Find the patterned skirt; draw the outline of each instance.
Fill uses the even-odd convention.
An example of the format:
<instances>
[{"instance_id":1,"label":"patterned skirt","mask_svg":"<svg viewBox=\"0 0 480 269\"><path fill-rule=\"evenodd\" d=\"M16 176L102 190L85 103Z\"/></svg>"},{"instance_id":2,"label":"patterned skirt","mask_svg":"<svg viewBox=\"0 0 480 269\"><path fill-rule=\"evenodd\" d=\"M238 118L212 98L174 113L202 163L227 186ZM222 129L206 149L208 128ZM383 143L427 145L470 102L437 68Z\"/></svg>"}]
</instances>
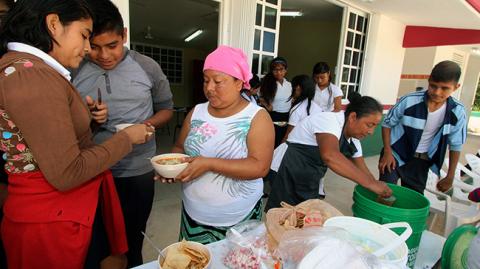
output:
<instances>
[{"instance_id":1,"label":"patterned skirt","mask_svg":"<svg viewBox=\"0 0 480 269\"><path fill-rule=\"evenodd\" d=\"M225 236L228 229L233 226L223 227L217 227L213 226L203 225L190 218L182 205L182 211L180 232L179 241L183 239L190 241L198 242L203 244L207 244L211 243L225 239ZM263 215L262 206L262 199L260 199L252 210L241 222L249 220L257 220L261 221Z\"/></svg>"}]
</instances>

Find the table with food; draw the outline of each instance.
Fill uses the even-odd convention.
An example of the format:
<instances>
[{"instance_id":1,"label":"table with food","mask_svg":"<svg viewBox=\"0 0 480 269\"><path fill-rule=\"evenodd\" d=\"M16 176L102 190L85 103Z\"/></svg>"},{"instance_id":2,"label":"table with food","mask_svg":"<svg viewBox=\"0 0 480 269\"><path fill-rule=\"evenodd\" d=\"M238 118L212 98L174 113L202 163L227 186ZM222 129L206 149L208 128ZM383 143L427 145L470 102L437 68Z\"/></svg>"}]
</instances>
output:
<instances>
[{"instance_id":1,"label":"table with food","mask_svg":"<svg viewBox=\"0 0 480 269\"><path fill-rule=\"evenodd\" d=\"M282 207L269 210L264 221L247 221L232 227L227 233L226 239L207 245L186 241L174 243L163 250L158 260L142 265L136 269L154 269L228 268L232 269L241 268L274 268L300 268L409 268L430 268L440 259L444 238L427 231L422 231L420 235L422 239L414 254L410 253L406 243L412 234L412 229L407 222L396 222L382 225L362 218L346 216L325 201L313 199L294 206L282 203ZM386 205L373 200L379 207L390 207L396 204ZM395 229L400 231L397 236Z\"/></svg>"},{"instance_id":2,"label":"table with food","mask_svg":"<svg viewBox=\"0 0 480 269\"><path fill-rule=\"evenodd\" d=\"M359 185L354 188L352 212L354 216L345 216L333 206L323 200L311 199L294 206L281 202L281 207L269 209L263 221L250 220L239 223L228 230L225 239L206 245L189 241L175 242L159 251L158 259L138 267L136 269L192 269L215 268L287 269L292 268L306 269L319 268L433 268L434 264L443 263L442 248L446 239L426 230L426 223L429 212L429 202L423 195L400 186L389 185L393 192L391 197L384 199ZM173 178L185 168L185 154L162 154L151 159L152 164L160 175Z\"/></svg>"}]
</instances>

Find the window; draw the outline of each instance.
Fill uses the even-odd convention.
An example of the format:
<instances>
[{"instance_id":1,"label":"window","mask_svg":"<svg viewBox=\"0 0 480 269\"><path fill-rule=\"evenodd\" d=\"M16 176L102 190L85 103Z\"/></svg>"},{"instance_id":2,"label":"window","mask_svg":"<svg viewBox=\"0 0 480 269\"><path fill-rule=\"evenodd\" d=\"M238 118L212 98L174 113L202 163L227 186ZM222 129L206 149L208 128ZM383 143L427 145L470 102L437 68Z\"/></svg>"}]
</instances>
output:
<instances>
[{"instance_id":1,"label":"window","mask_svg":"<svg viewBox=\"0 0 480 269\"><path fill-rule=\"evenodd\" d=\"M155 60L161 67L164 73L168 79L171 84L182 84L183 80L183 50L179 49L158 46L154 45L138 43L131 43L131 48L136 51Z\"/></svg>"},{"instance_id":2,"label":"window","mask_svg":"<svg viewBox=\"0 0 480 269\"><path fill-rule=\"evenodd\" d=\"M360 87L362 69L368 26L368 14L348 8L348 17L346 21L344 30L345 34L344 39L342 60L340 62L341 66L337 82L343 92L345 98L347 98L349 93L359 91Z\"/></svg>"},{"instance_id":3,"label":"window","mask_svg":"<svg viewBox=\"0 0 480 269\"><path fill-rule=\"evenodd\" d=\"M280 16L280 8L279 1L275 0L257 0L255 25L254 38L253 58L252 67L252 73L257 74L263 74L267 73L270 62L277 54L278 39Z\"/></svg>"}]
</instances>

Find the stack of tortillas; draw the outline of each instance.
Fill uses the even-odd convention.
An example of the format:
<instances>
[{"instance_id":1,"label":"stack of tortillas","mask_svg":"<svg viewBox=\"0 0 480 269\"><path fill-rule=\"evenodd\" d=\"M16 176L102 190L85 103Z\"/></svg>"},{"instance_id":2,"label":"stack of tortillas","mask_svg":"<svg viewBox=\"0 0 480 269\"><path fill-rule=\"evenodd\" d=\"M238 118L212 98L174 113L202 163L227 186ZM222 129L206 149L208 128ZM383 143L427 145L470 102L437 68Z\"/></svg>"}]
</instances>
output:
<instances>
[{"instance_id":1,"label":"stack of tortillas","mask_svg":"<svg viewBox=\"0 0 480 269\"><path fill-rule=\"evenodd\" d=\"M160 261L161 269L203 269L207 267L209 263L210 259L210 254L208 248L199 243L193 242L189 242L184 240L184 241L172 245L166 248L164 252L165 258L163 261Z\"/></svg>"}]
</instances>

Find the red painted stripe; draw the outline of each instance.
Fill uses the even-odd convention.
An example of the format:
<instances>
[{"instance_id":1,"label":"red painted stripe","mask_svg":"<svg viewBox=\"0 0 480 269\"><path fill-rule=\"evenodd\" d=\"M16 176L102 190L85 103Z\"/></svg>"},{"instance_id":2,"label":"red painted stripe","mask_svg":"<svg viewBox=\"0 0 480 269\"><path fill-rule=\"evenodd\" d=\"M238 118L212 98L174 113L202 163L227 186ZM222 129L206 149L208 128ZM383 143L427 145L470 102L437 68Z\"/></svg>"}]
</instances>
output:
<instances>
[{"instance_id":1,"label":"red painted stripe","mask_svg":"<svg viewBox=\"0 0 480 269\"><path fill-rule=\"evenodd\" d=\"M466 0L476 11L480 13L480 0Z\"/></svg>"},{"instance_id":2,"label":"red painted stripe","mask_svg":"<svg viewBox=\"0 0 480 269\"><path fill-rule=\"evenodd\" d=\"M420 74L402 74L401 77L401 79L428 79L430 75Z\"/></svg>"},{"instance_id":3,"label":"red painted stripe","mask_svg":"<svg viewBox=\"0 0 480 269\"><path fill-rule=\"evenodd\" d=\"M432 46L451 45L474 44L480 43L480 30L468 29L441 28L437 27L413 26L407 26L405 30L403 43L403 47L407 48L416 47L425 47Z\"/></svg>"}]
</instances>

